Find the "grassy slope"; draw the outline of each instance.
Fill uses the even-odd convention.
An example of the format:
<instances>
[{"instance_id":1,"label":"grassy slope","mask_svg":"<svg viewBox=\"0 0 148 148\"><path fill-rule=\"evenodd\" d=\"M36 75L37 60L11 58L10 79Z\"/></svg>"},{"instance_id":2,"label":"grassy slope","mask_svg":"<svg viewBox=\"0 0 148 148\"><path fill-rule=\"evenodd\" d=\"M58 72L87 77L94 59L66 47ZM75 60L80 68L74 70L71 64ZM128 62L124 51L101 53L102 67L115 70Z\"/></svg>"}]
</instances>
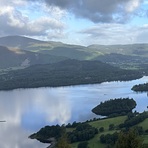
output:
<instances>
[{"instance_id":1,"label":"grassy slope","mask_svg":"<svg viewBox=\"0 0 148 148\"><path fill-rule=\"evenodd\" d=\"M25 63L28 63L27 66L29 65L40 64L54 63L59 62L63 60L64 60L68 59L64 57L60 57L58 56L59 57L52 55L47 55L39 53L32 52L18 49L13 48L9 48L2 46L0 46L0 69L5 69L15 67L25 67Z\"/></svg>"},{"instance_id":2,"label":"grassy slope","mask_svg":"<svg viewBox=\"0 0 148 148\"><path fill-rule=\"evenodd\" d=\"M144 130L148 129L148 119L147 119L142 122L138 124L138 126L142 126ZM147 142L148 142L148 141L147 140Z\"/></svg>"},{"instance_id":3,"label":"grassy slope","mask_svg":"<svg viewBox=\"0 0 148 148\"><path fill-rule=\"evenodd\" d=\"M64 58L74 59L81 60L101 60L102 62L106 62L112 65L123 68L124 69L136 69L141 67L140 64L148 64L148 59L147 61L148 53L148 44L144 44L114 45L92 45L87 47L78 45L73 45L65 44L60 42L44 41L37 40L20 36L6 36L8 37L4 37L0 38L0 45L2 45L8 47L16 47L22 50L33 52L35 54L43 54L47 56L48 55L53 56L48 58L55 61L60 61ZM42 56L41 60L45 59ZM45 61L47 61L46 64L48 61L47 57ZM113 53L117 55L112 55ZM0 60L3 61L5 60Z\"/></svg>"},{"instance_id":4,"label":"grassy slope","mask_svg":"<svg viewBox=\"0 0 148 148\"><path fill-rule=\"evenodd\" d=\"M125 45L91 45L87 47L90 49L97 50L105 54L116 53L126 55L132 55L136 56L134 55L143 56L148 56L148 44L129 44Z\"/></svg>"},{"instance_id":5,"label":"grassy slope","mask_svg":"<svg viewBox=\"0 0 148 148\"><path fill-rule=\"evenodd\" d=\"M100 143L99 139L102 134L106 135L106 134L110 133L111 134L118 130L115 130L109 131L108 128L110 124L114 124L116 126L125 121L127 117L125 116L120 116L118 117L111 118L95 121L89 122L89 124L99 129L100 127L104 127L104 132L99 133L92 139L88 141L89 143L89 148L105 148L105 145ZM138 126L142 126L144 130L147 129L148 129L148 119L145 120L139 124L138 125ZM148 135L145 135L141 137L144 139L144 144L148 144ZM73 143L72 146L72 148L77 148L78 142L77 143Z\"/></svg>"}]
</instances>

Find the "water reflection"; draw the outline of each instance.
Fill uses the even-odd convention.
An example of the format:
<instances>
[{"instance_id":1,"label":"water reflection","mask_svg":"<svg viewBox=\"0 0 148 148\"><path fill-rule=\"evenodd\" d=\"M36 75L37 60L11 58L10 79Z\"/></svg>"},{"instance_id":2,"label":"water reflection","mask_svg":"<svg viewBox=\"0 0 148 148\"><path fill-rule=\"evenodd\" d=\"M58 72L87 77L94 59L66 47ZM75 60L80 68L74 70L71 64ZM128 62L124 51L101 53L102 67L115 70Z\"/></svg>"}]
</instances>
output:
<instances>
[{"instance_id":1,"label":"water reflection","mask_svg":"<svg viewBox=\"0 0 148 148\"><path fill-rule=\"evenodd\" d=\"M30 148L34 147L39 148L45 147L45 145L33 140L28 139L27 137L31 134L47 124L57 124L67 123L69 120L71 116L71 112L70 105L68 99L65 95L61 93L59 88L57 92L53 89L19 89L21 90L5 91L1 91L0 94L0 120L4 120L7 122L3 123L0 123L1 130L0 131L0 138L1 140L0 147L7 148L11 148L12 146L16 148ZM57 94L62 94L60 95L55 95Z\"/></svg>"},{"instance_id":2,"label":"water reflection","mask_svg":"<svg viewBox=\"0 0 148 148\"><path fill-rule=\"evenodd\" d=\"M4 122L6 123L0 123L0 147L3 148L31 148L35 147L36 148L46 148L44 147L48 145L46 144L47 145L37 142L39 141L29 139L27 138L30 133L31 132L27 132L29 131L23 129L22 127L17 124L12 124L8 122Z\"/></svg>"},{"instance_id":3,"label":"water reflection","mask_svg":"<svg viewBox=\"0 0 148 148\"><path fill-rule=\"evenodd\" d=\"M102 101L107 100L112 98L127 97L136 99L137 105L136 110L142 112L143 110L147 110L148 100L147 93L136 93L130 90L133 85L141 83L145 83L148 79L148 77L144 77L141 79L132 81L124 82L108 82L100 84L92 85L86 85L66 87L50 88L26 89L19 89L11 91L0 91L0 120L5 120L6 122L0 124L0 147L5 148L12 148L10 147L19 148L31 148L33 147L38 148L42 148L47 146L40 143L35 140L31 140L27 138L29 135L38 130L42 127L48 124L50 125L55 124L61 124L76 121L84 121L91 118L96 117L91 111L91 109Z\"/></svg>"}]
</instances>

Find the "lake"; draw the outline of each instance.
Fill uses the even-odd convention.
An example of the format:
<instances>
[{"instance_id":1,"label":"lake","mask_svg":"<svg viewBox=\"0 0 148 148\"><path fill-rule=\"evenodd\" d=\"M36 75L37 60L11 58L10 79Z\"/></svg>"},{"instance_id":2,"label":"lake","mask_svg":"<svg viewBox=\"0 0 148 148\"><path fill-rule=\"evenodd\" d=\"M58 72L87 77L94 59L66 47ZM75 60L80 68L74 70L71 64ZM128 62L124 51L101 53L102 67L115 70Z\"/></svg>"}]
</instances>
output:
<instances>
[{"instance_id":1,"label":"lake","mask_svg":"<svg viewBox=\"0 0 148 148\"><path fill-rule=\"evenodd\" d=\"M95 117L99 117L92 113L91 109L97 105L102 101L110 99L125 97L133 98L137 103L136 110L140 112L147 110L148 102L148 98L147 93L137 93L132 91L131 88L133 85L148 82L148 76L144 76L143 78L131 81L121 82L105 82L100 84L86 85L70 86L66 87L48 88L23 89L18 89L10 91L0 91L0 120L5 122L0 122L0 147L5 148L33 148L31 147L40 148L44 148L48 146L37 141L29 139L28 136L33 133L37 131L42 127L46 125L59 124L67 123L77 121L85 121Z\"/></svg>"}]
</instances>

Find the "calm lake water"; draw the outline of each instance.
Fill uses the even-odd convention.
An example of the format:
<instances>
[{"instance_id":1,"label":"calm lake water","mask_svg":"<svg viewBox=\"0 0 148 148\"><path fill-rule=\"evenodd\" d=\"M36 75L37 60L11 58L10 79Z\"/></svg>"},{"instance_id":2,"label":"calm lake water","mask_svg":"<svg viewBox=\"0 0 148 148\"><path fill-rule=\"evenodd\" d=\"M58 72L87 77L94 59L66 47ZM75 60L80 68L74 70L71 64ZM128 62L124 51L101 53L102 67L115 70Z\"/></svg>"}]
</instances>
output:
<instances>
[{"instance_id":1,"label":"calm lake water","mask_svg":"<svg viewBox=\"0 0 148 148\"><path fill-rule=\"evenodd\" d=\"M124 82L107 82L99 84L89 85L84 85L64 87L52 88L23 89L18 89L10 91L0 91L0 120L7 122L0 122L0 147L3 148L44 148L48 145L37 142L39 141L28 139L29 135L37 131L42 127L46 125L59 124L67 123L75 121L84 121L98 116L94 115L90 110L97 105L102 101L115 98L126 97L133 98L137 103L136 110L140 112L147 110L148 102L148 98L147 93L136 93L131 91L131 87L136 84L148 82L148 76L143 77L143 78L136 80Z\"/></svg>"}]
</instances>

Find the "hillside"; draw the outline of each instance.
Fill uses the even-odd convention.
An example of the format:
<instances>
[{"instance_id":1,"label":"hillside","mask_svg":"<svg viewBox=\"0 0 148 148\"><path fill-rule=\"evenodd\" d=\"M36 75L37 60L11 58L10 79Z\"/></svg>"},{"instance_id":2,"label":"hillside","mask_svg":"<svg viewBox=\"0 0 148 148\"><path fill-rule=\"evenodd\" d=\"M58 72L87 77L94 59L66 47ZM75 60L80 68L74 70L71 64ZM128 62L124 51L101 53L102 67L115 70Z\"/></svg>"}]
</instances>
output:
<instances>
[{"instance_id":1,"label":"hillside","mask_svg":"<svg viewBox=\"0 0 148 148\"><path fill-rule=\"evenodd\" d=\"M27 50L27 48L33 44L38 44L36 43L40 44L43 43L41 44L45 43L44 41L36 40L34 39L21 36L6 36L4 37L0 37L0 45L6 46L9 47L15 47L19 48L23 50Z\"/></svg>"},{"instance_id":2,"label":"hillside","mask_svg":"<svg viewBox=\"0 0 148 148\"><path fill-rule=\"evenodd\" d=\"M135 55L137 56L126 55L115 53L108 53L110 54L106 54L95 57L93 60L98 60L103 62L108 63L115 66L122 68L136 69L140 69L143 67L140 65L146 65L144 64L148 63L148 58L139 56Z\"/></svg>"},{"instance_id":3,"label":"hillside","mask_svg":"<svg viewBox=\"0 0 148 148\"><path fill-rule=\"evenodd\" d=\"M106 54L114 53L126 55L136 56L140 56L147 57L148 55L148 44L144 44L145 43L141 44L135 44L119 45L91 45L87 47L94 50L98 50L103 53Z\"/></svg>"},{"instance_id":4,"label":"hillside","mask_svg":"<svg viewBox=\"0 0 148 148\"><path fill-rule=\"evenodd\" d=\"M48 126L48 125L42 128L36 133L33 134L29 136L29 138L34 139L36 139L42 142L49 143L50 143L50 141L46 139L50 139L51 137L55 137L55 143L63 133L67 134L68 140L72 148L78 148L79 143L86 142L87 140L87 145L91 148L104 148L108 147L113 148L115 147L116 140L117 141L121 131L126 133L124 128L120 128L120 124L121 125L129 120L131 120L133 124L134 123L133 118L138 118L144 115L146 117L142 120L140 120L136 123L127 128L129 128L136 129L136 139L139 138L143 140L142 144L144 148L147 148L148 144L147 138L148 134L147 132L148 128L148 126L146 123L148 118L147 117L147 112L143 112L143 113L135 115L134 113L131 113L132 117L129 117L129 114L124 116L119 116L110 118L98 119L95 118L92 120L84 122L76 122L70 123L64 126L58 126L60 125L52 126ZM131 135L129 140L134 140L134 139L133 135L132 137ZM96 129L93 132L92 129Z\"/></svg>"},{"instance_id":5,"label":"hillside","mask_svg":"<svg viewBox=\"0 0 148 148\"><path fill-rule=\"evenodd\" d=\"M37 65L29 67L25 69L12 71L7 74L1 75L0 80L0 89L6 89L25 88L44 87L49 86L53 87L60 86L64 86L82 84L89 84L100 83L106 81L130 80L142 77L142 74L137 71L125 70L120 69L104 63L97 61L86 61L68 60L67 60L57 63L42 65Z\"/></svg>"},{"instance_id":6,"label":"hillside","mask_svg":"<svg viewBox=\"0 0 148 148\"><path fill-rule=\"evenodd\" d=\"M148 44L139 44L119 45L91 45L87 47L78 45L73 45L65 44L60 42L46 41L42 41L29 38L21 36L7 36L5 37L1 37L0 40L0 45L9 48L13 48L17 49L22 50L26 53L34 54L38 54L42 55L40 59L42 61L47 61L45 62L34 62L35 64L37 63L39 64L48 63L60 61L67 59L86 60L96 60L104 62L112 65L118 67L125 69L140 69L141 71L141 67L146 68L140 65L144 65L148 64ZM50 60L48 60L48 55ZM5 62L4 60L3 63Z\"/></svg>"},{"instance_id":7,"label":"hillside","mask_svg":"<svg viewBox=\"0 0 148 148\"><path fill-rule=\"evenodd\" d=\"M67 59L63 57L58 57L51 55L47 55L39 53L35 53L27 51L17 49L13 48L9 48L2 46L0 46L0 69L2 69L14 67L23 67L21 68L26 67L31 65L40 64L44 64L57 62Z\"/></svg>"}]
</instances>

